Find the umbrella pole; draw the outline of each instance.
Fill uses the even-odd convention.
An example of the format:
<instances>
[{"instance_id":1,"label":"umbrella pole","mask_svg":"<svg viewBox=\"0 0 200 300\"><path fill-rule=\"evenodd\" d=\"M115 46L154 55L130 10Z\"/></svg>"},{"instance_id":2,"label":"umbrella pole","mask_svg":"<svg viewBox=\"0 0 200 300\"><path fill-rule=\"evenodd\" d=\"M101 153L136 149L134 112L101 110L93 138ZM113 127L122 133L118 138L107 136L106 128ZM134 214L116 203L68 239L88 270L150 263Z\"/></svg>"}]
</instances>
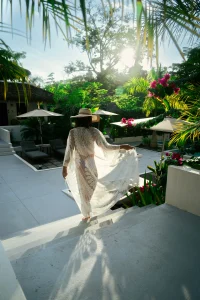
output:
<instances>
[{"instance_id":1,"label":"umbrella pole","mask_svg":"<svg viewBox=\"0 0 200 300\"><path fill-rule=\"evenodd\" d=\"M166 134L164 132L163 137L163 141L161 155L161 160L164 153L165 143L166 138Z\"/></svg>"},{"instance_id":2,"label":"umbrella pole","mask_svg":"<svg viewBox=\"0 0 200 300\"><path fill-rule=\"evenodd\" d=\"M42 133L41 119L39 117L38 119L40 127L40 131L41 139L41 144L43 144Z\"/></svg>"}]
</instances>

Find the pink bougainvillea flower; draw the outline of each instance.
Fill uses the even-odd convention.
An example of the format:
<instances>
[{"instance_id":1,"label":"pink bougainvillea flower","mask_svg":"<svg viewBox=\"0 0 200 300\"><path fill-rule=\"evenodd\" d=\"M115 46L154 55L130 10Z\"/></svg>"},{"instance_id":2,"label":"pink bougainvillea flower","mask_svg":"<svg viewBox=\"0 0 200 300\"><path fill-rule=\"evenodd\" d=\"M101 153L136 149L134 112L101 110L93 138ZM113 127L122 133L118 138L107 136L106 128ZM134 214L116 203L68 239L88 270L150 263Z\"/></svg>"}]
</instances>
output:
<instances>
[{"instance_id":1,"label":"pink bougainvillea flower","mask_svg":"<svg viewBox=\"0 0 200 300\"><path fill-rule=\"evenodd\" d=\"M178 159L178 164L181 165L183 164L183 159L181 158Z\"/></svg>"},{"instance_id":2,"label":"pink bougainvillea flower","mask_svg":"<svg viewBox=\"0 0 200 300\"><path fill-rule=\"evenodd\" d=\"M158 79L159 84L160 84L164 87L168 86L167 85L167 80L164 78L160 78L162 79Z\"/></svg>"},{"instance_id":3,"label":"pink bougainvillea flower","mask_svg":"<svg viewBox=\"0 0 200 300\"><path fill-rule=\"evenodd\" d=\"M148 97L153 97L155 95L151 92L149 92L148 95Z\"/></svg>"},{"instance_id":4,"label":"pink bougainvillea flower","mask_svg":"<svg viewBox=\"0 0 200 300\"><path fill-rule=\"evenodd\" d=\"M127 120L133 122L135 120L132 118L130 118Z\"/></svg>"},{"instance_id":5,"label":"pink bougainvillea flower","mask_svg":"<svg viewBox=\"0 0 200 300\"><path fill-rule=\"evenodd\" d=\"M167 151L165 155L167 156L170 156L170 153L168 152Z\"/></svg>"},{"instance_id":6,"label":"pink bougainvillea flower","mask_svg":"<svg viewBox=\"0 0 200 300\"><path fill-rule=\"evenodd\" d=\"M172 155L172 159L179 160L181 157L179 153L173 153Z\"/></svg>"},{"instance_id":7,"label":"pink bougainvillea flower","mask_svg":"<svg viewBox=\"0 0 200 300\"><path fill-rule=\"evenodd\" d=\"M155 79L152 83L151 81L150 87L152 88L156 88L157 84L157 81Z\"/></svg>"},{"instance_id":8,"label":"pink bougainvillea flower","mask_svg":"<svg viewBox=\"0 0 200 300\"><path fill-rule=\"evenodd\" d=\"M175 95L176 94L178 94L180 90L180 88L176 88L178 87L174 88Z\"/></svg>"},{"instance_id":9,"label":"pink bougainvillea flower","mask_svg":"<svg viewBox=\"0 0 200 300\"><path fill-rule=\"evenodd\" d=\"M170 73L169 75L168 73L164 75L165 80L168 81L170 78Z\"/></svg>"},{"instance_id":10,"label":"pink bougainvillea flower","mask_svg":"<svg viewBox=\"0 0 200 300\"><path fill-rule=\"evenodd\" d=\"M151 185L154 187L157 185L154 183Z\"/></svg>"},{"instance_id":11,"label":"pink bougainvillea flower","mask_svg":"<svg viewBox=\"0 0 200 300\"><path fill-rule=\"evenodd\" d=\"M121 120L121 124L122 123L126 124L126 118L122 118Z\"/></svg>"},{"instance_id":12,"label":"pink bougainvillea flower","mask_svg":"<svg viewBox=\"0 0 200 300\"><path fill-rule=\"evenodd\" d=\"M132 120L130 119L128 119L127 124L129 127L132 127Z\"/></svg>"}]
</instances>

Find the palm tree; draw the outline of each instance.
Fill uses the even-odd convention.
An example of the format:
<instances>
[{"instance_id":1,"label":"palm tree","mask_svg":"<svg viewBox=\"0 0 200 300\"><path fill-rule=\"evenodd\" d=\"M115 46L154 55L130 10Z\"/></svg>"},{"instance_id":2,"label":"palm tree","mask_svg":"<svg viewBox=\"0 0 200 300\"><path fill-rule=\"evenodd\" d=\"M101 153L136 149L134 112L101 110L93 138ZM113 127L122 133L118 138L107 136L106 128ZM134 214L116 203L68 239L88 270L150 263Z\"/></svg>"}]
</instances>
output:
<instances>
[{"instance_id":1,"label":"palm tree","mask_svg":"<svg viewBox=\"0 0 200 300\"><path fill-rule=\"evenodd\" d=\"M187 109L183 109L181 116L181 118L189 122L188 124L184 124L179 128L174 133L170 142L171 144L176 143L180 143L184 144L187 140L191 140L195 141L200 139L200 84L198 85L189 84L186 89L185 94L184 92L181 100L188 102Z\"/></svg>"},{"instance_id":2,"label":"palm tree","mask_svg":"<svg viewBox=\"0 0 200 300\"><path fill-rule=\"evenodd\" d=\"M60 30L67 40L69 39L71 34L71 29L76 29L77 25L82 25L86 24L85 1L80 0L80 7L82 11L83 20L76 15L77 6L70 3L70 1L44 0L17 0L22 10L22 4L24 4L26 12L26 35L23 32L13 28L12 23L12 10L14 2L13 0L0 0L0 32L13 34L15 35L27 36L28 40L31 36L31 31L36 13L38 10L42 18L43 28L42 26L44 43L46 44L46 41L51 39L51 30L50 19L53 19L57 30ZM6 99L7 87L8 86L7 81L9 80L13 82L21 81L23 85L30 73L28 70L26 70L20 65L19 60L14 57L13 52L5 42L0 38L0 79L4 81L4 99ZM3 12L7 4L11 12L11 26L3 22ZM65 25L65 30L63 29L63 25Z\"/></svg>"},{"instance_id":3,"label":"palm tree","mask_svg":"<svg viewBox=\"0 0 200 300\"><path fill-rule=\"evenodd\" d=\"M183 38L187 39L191 43L200 37L200 5L199 0L159 0L155 1L149 0L129 0L129 4L133 6L133 10L135 15L135 24L137 28L137 37L138 43L136 53L140 51L141 45L145 45L148 57L152 59L155 50L156 54L157 66L159 65L159 41L163 42L167 38L173 42L184 60L184 54L179 45L179 40ZM18 0L20 7L24 4L26 11L26 27L27 33L30 35L36 12L39 11L42 18L43 28L43 36L45 44L51 36L51 30L50 19L52 18L55 22L56 29L61 31L66 38L66 39L70 39L71 33L71 29L75 29L79 26L87 25L86 14L86 0L79 0L79 5L77 5L77 1L64 0L60 1L56 0ZM3 22L3 9L9 2L11 14L11 22L12 20L12 9L14 1L12 0L0 0L0 31L21 34L21 33ZM110 0L101 1L103 7L106 7L105 2L107 2L111 12L115 9L115 4L121 3L122 18L123 16L125 7L124 0L114 1L112 4ZM75 14L79 9L82 14L82 18L80 18ZM63 29L63 25L65 25L66 30ZM25 77L23 73L21 77ZM6 78L3 79L6 83Z\"/></svg>"}]
</instances>

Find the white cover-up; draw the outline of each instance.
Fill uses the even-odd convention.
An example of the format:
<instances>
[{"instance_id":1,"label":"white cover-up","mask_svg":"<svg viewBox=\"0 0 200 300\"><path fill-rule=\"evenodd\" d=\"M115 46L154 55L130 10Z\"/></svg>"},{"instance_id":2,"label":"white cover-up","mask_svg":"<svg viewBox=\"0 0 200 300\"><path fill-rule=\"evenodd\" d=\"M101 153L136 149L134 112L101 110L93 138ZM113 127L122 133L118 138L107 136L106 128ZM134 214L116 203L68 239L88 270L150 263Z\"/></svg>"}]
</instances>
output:
<instances>
[{"instance_id":1,"label":"white cover-up","mask_svg":"<svg viewBox=\"0 0 200 300\"><path fill-rule=\"evenodd\" d=\"M127 191L130 184L137 185L139 179L137 154L135 150L120 150L120 146L116 145L112 145L108 143L102 133L98 129L91 127L87 128L83 127L78 127L73 129L69 132L63 165L67 167L68 174L66 178L66 181L71 192L81 212L84 217L95 216L104 213L114 205Z\"/></svg>"}]
</instances>

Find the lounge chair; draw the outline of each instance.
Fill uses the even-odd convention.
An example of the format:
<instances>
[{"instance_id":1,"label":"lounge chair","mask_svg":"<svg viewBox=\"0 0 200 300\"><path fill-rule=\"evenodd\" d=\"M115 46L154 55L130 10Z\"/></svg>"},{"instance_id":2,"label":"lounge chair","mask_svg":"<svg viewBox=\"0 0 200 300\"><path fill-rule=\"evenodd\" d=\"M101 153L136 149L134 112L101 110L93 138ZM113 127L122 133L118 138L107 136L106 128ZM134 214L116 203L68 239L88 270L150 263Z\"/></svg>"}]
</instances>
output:
<instances>
[{"instance_id":1,"label":"lounge chair","mask_svg":"<svg viewBox=\"0 0 200 300\"><path fill-rule=\"evenodd\" d=\"M57 153L56 154L64 156L66 147L61 139L53 139L55 140L50 140L49 142L53 151L55 152L53 153Z\"/></svg>"},{"instance_id":2,"label":"lounge chair","mask_svg":"<svg viewBox=\"0 0 200 300\"><path fill-rule=\"evenodd\" d=\"M22 153L26 156L32 160L34 160L45 159L49 157L47 154L41 151L39 151L39 150L36 146L34 142L35 141L22 141L21 143Z\"/></svg>"}]
</instances>

